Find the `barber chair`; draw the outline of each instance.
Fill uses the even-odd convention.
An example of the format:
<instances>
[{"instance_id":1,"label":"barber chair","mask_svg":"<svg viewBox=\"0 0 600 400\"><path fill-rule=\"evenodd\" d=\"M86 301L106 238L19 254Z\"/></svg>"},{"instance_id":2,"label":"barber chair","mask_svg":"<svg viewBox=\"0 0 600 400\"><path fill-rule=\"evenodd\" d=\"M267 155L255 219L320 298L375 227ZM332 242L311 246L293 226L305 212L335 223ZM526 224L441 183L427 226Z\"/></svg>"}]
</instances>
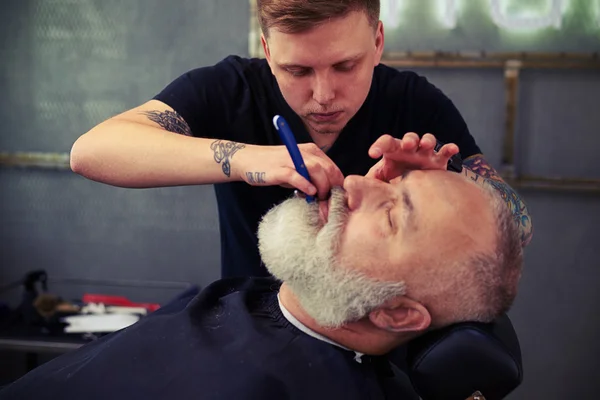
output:
<instances>
[{"instance_id":1,"label":"barber chair","mask_svg":"<svg viewBox=\"0 0 600 400\"><path fill-rule=\"evenodd\" d=\"M407 349L408 376L417 394L424 400L463 400L467 399L482 400L490 400L503 399L521 384L523 376L521 353L518 339L509 317L505 315L492 323L482 323L468 322L455 324L440 330L430 332L410 342Z\"/></svg>"}]
</instances>

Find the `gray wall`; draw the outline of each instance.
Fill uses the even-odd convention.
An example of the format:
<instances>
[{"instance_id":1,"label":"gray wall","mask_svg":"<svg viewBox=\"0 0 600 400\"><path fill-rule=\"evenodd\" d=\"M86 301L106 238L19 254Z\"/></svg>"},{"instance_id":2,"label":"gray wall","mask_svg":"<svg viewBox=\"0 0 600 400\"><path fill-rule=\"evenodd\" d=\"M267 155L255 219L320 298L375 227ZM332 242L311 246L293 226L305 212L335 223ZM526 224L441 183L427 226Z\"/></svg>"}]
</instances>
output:
<instances>
[{"instance_id":1,"label":"gray wall","mask_svg":"<svg viewBox=\"0 0 600 400\"><path fill-rule=\"evenodd\" d=\"M148 100L174 78L192 68L217 62L228 54L247 54L249 9L234 0L205 1L179 0L176 7L157 0L119 1L84 1L76 2L12 0L2 5L0 32L2 40L0 75L3 98L0 114L2 132L0 146L1 151L68 152L77 137L107 117ZM218 224L212 187L183 187L163 189L128 190L94 183L69 172L52 171L1 170L3 200L0 206L2 226L0 283L20 278L26 270L43 267L54 277L192 282L203 285L217 279L220 254ZM135 292L136 300L163 300L175 294L175 290L153 290ZM67 285L55 289L75 295L87 288ZM120 290L102 286L103 291Z\"/></svg>"},{"instance_id":2,"label":"gray wall","mask_svg":"<svg viewBox=\"0 0 600 400\"><path fill-rule=\"evenodd\" d=\"M3 93L0 109L0 151L68 152L75 139L95 124L120 111L145 101L178 75L197 66L211 64L230 54L248 55L249 8L247 2L228 0L173 0L170 4L157 0L86 0L61 6L62 2L4 0L0 9L0 89ZM220 246L215 201L211 186L137 190L120 189L92 182L68 172L12 169L0 169L1 195L0 285L21 277L27 269L44 268L55 278L123 279L206 284L218 278ZM510 399L592 397L599 388L600 323L596 306L600 299L600 202L597 195L522 190L535 223L535 237L526 252L526 266L519 296L511 315L521 341L525 368L525 382ZM599 73L574 71L524 71L520 92L522 107L518 122L519 166L524 173L600 177L595 154L600 143ZM502 72L487 70L419 70L454 99L491 163L499 166L504 120L504 92ZM127 289L125 293L137 301L164 301L178 291L174 289ZM123 289L102 286L56 285L50 287L68 297L80 295L84 290L109 292ZM15 293L2 297L14 302Z\"/></svg>"}]
</instances>

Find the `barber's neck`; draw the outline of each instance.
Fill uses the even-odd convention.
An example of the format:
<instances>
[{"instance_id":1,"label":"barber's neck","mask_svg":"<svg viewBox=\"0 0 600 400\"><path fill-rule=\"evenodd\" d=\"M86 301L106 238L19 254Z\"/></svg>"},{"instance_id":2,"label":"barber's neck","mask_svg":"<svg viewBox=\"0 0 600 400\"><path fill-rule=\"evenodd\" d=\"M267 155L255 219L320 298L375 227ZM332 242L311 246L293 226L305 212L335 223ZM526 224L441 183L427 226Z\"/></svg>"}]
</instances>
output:
<instances>
[{"instance_id":1,"label":"barber's neck","mask_svg":"<svg viewBox=\"0 0 600 400\"><path fill-rule=\"evenodd\" d=\"M289 286L283 283L280 289L280 300L285 308L299 321L307 327L325 337L349 349L366 354L373 355L382 355L392 350L407 340L402 338L395 334L381 330L376 327L366 318L362 320L346 324L338 328L328 328L320 325L304 310Z\"/></svg>"}]
</instances>

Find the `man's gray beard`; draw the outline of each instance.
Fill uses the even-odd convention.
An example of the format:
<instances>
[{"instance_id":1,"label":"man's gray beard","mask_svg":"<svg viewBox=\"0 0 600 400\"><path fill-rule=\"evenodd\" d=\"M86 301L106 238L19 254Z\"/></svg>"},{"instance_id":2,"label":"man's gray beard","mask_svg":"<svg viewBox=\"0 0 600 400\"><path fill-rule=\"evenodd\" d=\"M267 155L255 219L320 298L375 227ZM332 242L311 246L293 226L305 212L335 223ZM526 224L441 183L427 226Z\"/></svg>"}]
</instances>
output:
<instances>
[{"instance_id":1,"label":"man's gray beard","mask_svg":"<svg viewBox=\"0 0 600 400\"><path fill-rule=\"evenodd\" d=\"M324 225L319 216L318 202L308 203L303 198L291 198L271 209L263 218L258 227L259 248L262 259L271 274L288 285L304 310L322 327L336 328L346 323L359 320L389 299L406 293L404 282L388 282L375 280L362 273L339 264L336 257L344 228L349 217L343 189L334 187L329 209L328 222Z\"/></svg>"}]
</instances>

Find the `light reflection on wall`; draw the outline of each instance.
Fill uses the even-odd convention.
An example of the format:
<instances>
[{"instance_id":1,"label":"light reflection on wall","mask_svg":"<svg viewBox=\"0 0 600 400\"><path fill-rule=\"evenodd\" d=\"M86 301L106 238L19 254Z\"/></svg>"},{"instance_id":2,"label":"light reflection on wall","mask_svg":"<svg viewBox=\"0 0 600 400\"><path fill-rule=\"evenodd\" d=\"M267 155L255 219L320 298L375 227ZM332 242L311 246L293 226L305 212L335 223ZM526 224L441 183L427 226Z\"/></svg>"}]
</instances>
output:
<instances>
[{"instance_id":1,"label":"light reflection on wall","mask_svg":"<svg viewBox=\"0 0 600 400\"><path fill-rule=\"evenodd\" d=\"M564 15L572 5L573 0L486 0L490 16L494 24L501 28L509 31L532 32L547 28L560 29ZM454 29L457 24L457 20L461 11L470 0L432 0L428 4L433 5L436 20L444 29ZM401 15L409 3L423 0L381 0L381 18L386 27L394 29L401 25ZM598 27L600 27L600 0L588 0L594 2L592 7Z\"/></svg>"},{"instance_id":2,"label":"light reflection on wall","mask_svg":"<svg viewBox=\"0 0 600 400\"><path fill-rule=\"evenodd\" d=\"M548 0L544 1L540 4L536 4L532 7L523 7L517 8L511 13L509 8L510 4L506 1L492 0L490 5L491 7L491 15L494 22L499 26L505 29L512 30L528 30L532 31L549 27L560 29L563 14L565 11L568 0ZM521 4L526 3L521 0Z\"/></svg>"}]
</instances>

